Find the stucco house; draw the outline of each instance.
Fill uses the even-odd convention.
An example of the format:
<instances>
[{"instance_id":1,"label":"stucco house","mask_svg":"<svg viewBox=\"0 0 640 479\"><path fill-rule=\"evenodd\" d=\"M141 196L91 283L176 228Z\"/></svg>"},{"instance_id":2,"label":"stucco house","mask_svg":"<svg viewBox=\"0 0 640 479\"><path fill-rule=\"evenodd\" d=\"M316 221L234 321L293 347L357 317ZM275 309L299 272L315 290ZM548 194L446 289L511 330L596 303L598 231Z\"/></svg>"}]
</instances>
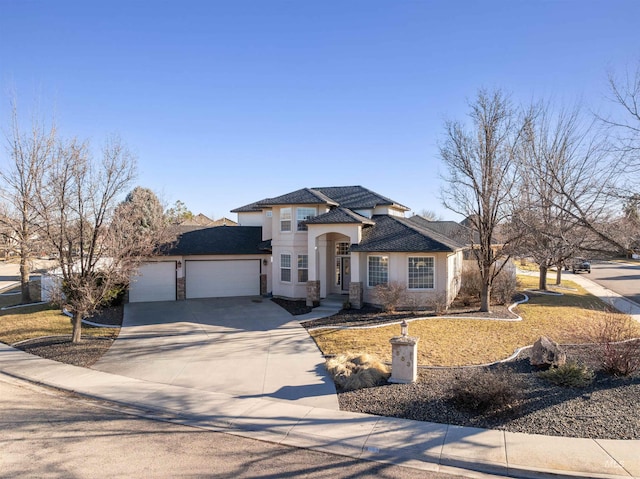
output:
<instances>
[{"instance_id":1,"label":"stucco house","mask_svg":"<svg viewBox=\"0 0 640 479\"><path fill-rule=\"evenodd\" d=\"M305 299L310 306L330 295L346 295L353 308L360 308L363 303L376 303L374 292L375 285L396 282L406 286L408 296L422 300L441 293L451 302L460 288L464 243L432 228L420 217L405 218L408 207L360 186L335 187L305 188L276 197L264 199L231 211L238 215L238 226L211 228L185 233L158 258L144 266L130 286L130 301L171 300L187 298L268 294L293 299Z\"/></svg>"}]
</instances>

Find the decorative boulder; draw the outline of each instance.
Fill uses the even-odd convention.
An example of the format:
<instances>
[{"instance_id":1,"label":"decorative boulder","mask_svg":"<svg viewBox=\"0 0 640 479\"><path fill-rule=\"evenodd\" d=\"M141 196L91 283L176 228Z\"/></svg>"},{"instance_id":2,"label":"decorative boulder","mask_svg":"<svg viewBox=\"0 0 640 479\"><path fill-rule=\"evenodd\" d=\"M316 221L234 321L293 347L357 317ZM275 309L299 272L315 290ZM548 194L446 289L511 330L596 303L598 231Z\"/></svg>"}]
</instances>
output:
<instances>
[{"instance_id":1,"label":"decorative boulder","mask_svg":"<svg viewBox=\"0 0 640 479\"><path fill-rule=\"evenodd\" d=\"M543 369L551 367L556 367L564 365L566 362L566 354L556 342L542 335L534 344L532 348L530 362L532 366Z\"/></svg>"}]
</instances>

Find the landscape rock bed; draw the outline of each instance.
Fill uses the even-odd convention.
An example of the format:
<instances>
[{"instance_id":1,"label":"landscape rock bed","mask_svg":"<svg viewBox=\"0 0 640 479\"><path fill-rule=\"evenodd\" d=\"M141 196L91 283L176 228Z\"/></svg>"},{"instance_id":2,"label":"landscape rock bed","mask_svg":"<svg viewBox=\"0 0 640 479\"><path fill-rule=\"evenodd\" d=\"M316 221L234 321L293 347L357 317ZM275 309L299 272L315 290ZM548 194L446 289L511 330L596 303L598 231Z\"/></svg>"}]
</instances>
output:
<instances>
[{"instance_id":1,"label":"landscape rock bed","mask_svg":"<svg viewBox=\"0 0 640 479\"><path fill-rule=\"evenodd\" d=\"M566 388L554 385L538 377L535 370L529 363L529 351L525 349L517 359L484 369L500 371L512 380L521 397L509 408L484 413L461 410L453 405L451 387L458 380L471 380L479 368L420 368L418 382L405 385L393 384L347 392L339 392L339 402L342 410L415 420L544 435L591 438L596 439L640 439L640 376L638 372L628 378L616 378L597 370L593 384L584 388ZM596 368L596 352L593 346L566 346L568 358Z\"/></svg>"}]
</instances>

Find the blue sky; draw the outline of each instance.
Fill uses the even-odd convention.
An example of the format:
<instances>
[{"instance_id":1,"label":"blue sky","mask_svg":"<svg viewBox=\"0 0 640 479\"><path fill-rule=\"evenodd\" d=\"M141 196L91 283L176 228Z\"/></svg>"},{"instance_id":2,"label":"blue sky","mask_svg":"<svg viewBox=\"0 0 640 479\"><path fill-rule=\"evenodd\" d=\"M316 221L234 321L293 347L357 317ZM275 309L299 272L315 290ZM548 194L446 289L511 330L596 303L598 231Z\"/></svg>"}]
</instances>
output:
<instances>
[{"instance_id":1,"label":"blue sky","mask_svg":"<svg viewBox=\"0 0 640 479\"><path fill-rule=\"evenodd\" d=\"M138 156L138 184L154 189L168 204L180 199L195 213L232 217L229 209L308 186L363 185L414 209L432 209L448 219L458 219L439 204L441 162L437 153L445 119L464 119L468 101L480 87L499 87L511 92L515 102L544 98L560 103L584 102L590 109L607 110L606 71L620 71L640 60L640 1L402 1L350 0L70 1L0 0L0 124L7 126L9 95L16 90L22 116L29 117L37 104L40 114L54 115L63 135L89 138L96 149L107 136L117 133Z\"/></svg>"}]
</instances>

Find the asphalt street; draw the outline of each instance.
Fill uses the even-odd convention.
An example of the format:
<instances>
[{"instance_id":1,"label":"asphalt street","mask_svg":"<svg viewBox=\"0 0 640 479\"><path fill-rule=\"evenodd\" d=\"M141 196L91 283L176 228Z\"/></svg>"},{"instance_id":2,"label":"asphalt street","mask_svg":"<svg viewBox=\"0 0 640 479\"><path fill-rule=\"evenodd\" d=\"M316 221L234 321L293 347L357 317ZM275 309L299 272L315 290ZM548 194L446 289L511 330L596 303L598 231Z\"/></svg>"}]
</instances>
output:
<instances>
[{"instance_id":1,"label":"asphalt street","mask_svg":"<svg viewBox=\"0 0 640 479\"><path fill-rule=\"evenodd\" d=\"M215 478L279 478L296 477L319 478L341 478L454 479L462 476L428 472L279 445L135 416L109 403L95 401L25 382L0 373L0 478L30 477L49 478L143 477L152 478L200 477Z\"/></svg>"},{"instance_id":2,"label":"asphalt street","mask_svg":"<svg viewBox=\"0 0 640 479\"><path fill-rule=\"evenodd\" d=\"M640 304L640 264L636 263L622 263L602 261L594 261L592 264L591 273L585 275L591 280L639 304Z\"/></svg>"}]
</instances>

